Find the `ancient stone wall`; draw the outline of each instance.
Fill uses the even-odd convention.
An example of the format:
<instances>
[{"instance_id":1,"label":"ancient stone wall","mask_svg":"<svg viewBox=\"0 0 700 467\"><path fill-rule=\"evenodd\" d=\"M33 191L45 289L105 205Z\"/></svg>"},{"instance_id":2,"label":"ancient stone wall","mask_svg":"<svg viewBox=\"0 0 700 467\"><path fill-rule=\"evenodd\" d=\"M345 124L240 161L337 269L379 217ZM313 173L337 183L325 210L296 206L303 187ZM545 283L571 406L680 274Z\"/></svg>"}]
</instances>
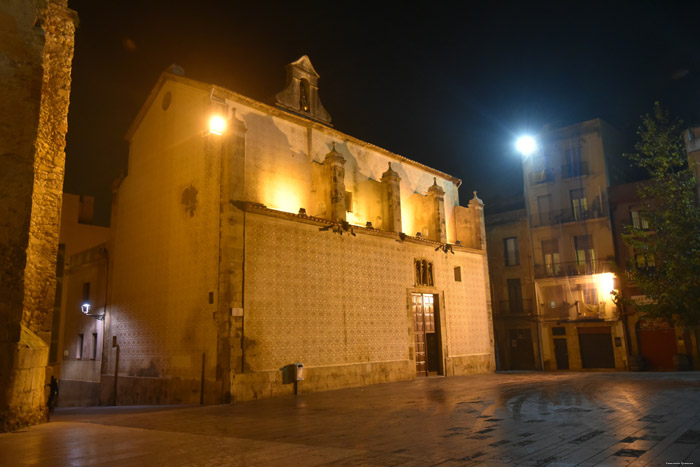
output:
<instances>
[{"instance_id":1,"label":"ancient stone wall","mask_svg":"<svg viewBox=\"0 0 700 467\"><path fill-rule=\"evenodd\" d=\"M64 167L71 66L77 17L67 7L67 0L8 0L0 3L0 81L4 84L0 96L0 375L0 429L7 430L23 425L42 421L45 417L44 389L55 287L55 272Z\"/></svg>"}]
</instances>

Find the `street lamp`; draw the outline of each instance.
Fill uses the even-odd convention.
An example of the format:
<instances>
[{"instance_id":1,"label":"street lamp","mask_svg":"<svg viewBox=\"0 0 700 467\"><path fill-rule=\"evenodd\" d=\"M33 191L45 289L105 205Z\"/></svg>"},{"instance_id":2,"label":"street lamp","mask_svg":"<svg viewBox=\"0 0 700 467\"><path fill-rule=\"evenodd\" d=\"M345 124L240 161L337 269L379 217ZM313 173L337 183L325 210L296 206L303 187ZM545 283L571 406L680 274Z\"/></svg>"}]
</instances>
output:
<instances>
[{"instance_id":1,"label":"street lamp","mask_svg":"<svg viewBox=\"0 0 700 467\"><path fill-rule=\"evenodd\" d=\"M538 148L536 140L532 136L524 135L517 139L515 146L519 153L526 157L534 153Z\"/></svg>"},{"instance_id":2,"label":"street lamp","mask_svg":"<svg viewBox=\"0 0 700 467\"><path fill-rule=\"evenodd\" d=\"M209 133L217 135L222 135L226 129L226 119L220 115L216 114L210 117L209 124Z\"/></svg>"}]
</instances>

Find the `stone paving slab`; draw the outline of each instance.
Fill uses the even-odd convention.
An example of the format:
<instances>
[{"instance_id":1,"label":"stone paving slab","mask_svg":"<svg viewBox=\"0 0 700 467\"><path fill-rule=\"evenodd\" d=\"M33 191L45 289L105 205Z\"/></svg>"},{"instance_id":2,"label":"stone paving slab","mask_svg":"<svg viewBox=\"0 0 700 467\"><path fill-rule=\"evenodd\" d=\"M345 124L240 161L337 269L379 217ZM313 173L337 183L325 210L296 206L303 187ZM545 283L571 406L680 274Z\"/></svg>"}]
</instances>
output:
<instances>
[{"instance_id":1,"label":"stone paving slab","mask_svg":"<svg viewBox=\"0 0 700 467\"><path fill-rule=\"evenodd\" d=\"M27 428L17 433L0 434L0 465L60 465L277 466L424 466L428 465L539 466L633 466L700 465L700 373L619 373L605 372L557 373L511 372L489 375L443 378L423 378L411 381L294 396L222 406L108 407L58 409L51 423Z\"/></svg>"}]
</instances>

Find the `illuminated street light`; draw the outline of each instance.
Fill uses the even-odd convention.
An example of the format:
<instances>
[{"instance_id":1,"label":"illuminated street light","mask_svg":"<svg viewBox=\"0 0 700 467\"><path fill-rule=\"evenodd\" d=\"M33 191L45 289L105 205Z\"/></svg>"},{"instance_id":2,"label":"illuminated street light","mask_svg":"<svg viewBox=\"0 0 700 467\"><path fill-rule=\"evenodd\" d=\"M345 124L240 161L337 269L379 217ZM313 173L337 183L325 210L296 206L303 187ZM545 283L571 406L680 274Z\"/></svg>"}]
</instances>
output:
<instances>
[{"instance_id":1,"label":"illuminated street light","mask_svg":"<svg viewBox=\"0 0 700 467\"><path fill-rule=\"evenodd\" d=\"M213 115L209 121L209 131L211 134L222 135L226 129L226 120L220 115Z\"/></svg>"},{"instance_id":2,"label":"illuminated street light","mask_svg":"<svg viewBox=\"0 0 700 467\"><path fill-rule=\"evenodd\" d=\"M524 156L528 156L534 153L537 149L537 143L535 139L531 136L525 135L527 136L521 136L516 142L516 149Z\"/></svg>"}]
</instances>

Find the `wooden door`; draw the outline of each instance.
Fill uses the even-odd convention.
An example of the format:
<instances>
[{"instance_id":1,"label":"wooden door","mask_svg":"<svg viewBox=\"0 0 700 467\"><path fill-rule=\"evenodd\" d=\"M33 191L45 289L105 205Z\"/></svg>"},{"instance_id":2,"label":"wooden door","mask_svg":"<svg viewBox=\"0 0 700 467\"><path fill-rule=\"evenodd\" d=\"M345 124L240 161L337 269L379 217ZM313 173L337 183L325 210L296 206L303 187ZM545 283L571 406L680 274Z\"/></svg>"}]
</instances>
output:
<instances>
[{"instance_id":1,"label":"wooden door","mask_svg":"<svg viewBox=\"0 0 700 467\"><path fill-rule=\"evenodd\" d=\"M569 370L569 365L567 343L566 338L556 338L552 340L554 341L555 353L556 364L558 370Z\"/></svg>"},{"instance_id":2,"label":"wooden door","mask_svg":"<svg viewBox=\"0 0 700 467\"><path fill-rule=\"evenodd\" d=\"M416 369L417 375L424 376L432 373L437 374L440 370L440 342L436 314L437 310L435 296L431 294L412 294L412 305L414 317L414 325L415 347Z\"/></svg>"},{"instance_id":3,"label":"wooden door","mask_svg":"<svg viewBox=\"0 0 700 467\"><path fill-rule=\"evenodd\" d=\"M637 331L640 352L644 359L646 369L654 371L670 371L674 370L673 355L678 353L676 341L676 337L674 329L670 327L664 328L644 328L640 327Z\"/></svg>"},{"instance_id":4,"label":"wooden door","mask_svg":"<svg viewBox=\"0 0 700 467\"><path fill-rule=\"evenodd\" d=\"M510 369L513 370L535 370L535 365L533 343L530 329L510 329L511 350Z\"/></svg>"},{"instance_id":5,"label":"wooden door","mask_svg":"<svg viewBox=\"0 0 700 467\"><path fill-rule=\"evenodd\" d=\"M581 357L582 361L582 368L586 369L605 368L615 368L613 344L610 327L602 326L594 327L581 327L577 329L578 333Z\"/></svg>"}]
</instances>

